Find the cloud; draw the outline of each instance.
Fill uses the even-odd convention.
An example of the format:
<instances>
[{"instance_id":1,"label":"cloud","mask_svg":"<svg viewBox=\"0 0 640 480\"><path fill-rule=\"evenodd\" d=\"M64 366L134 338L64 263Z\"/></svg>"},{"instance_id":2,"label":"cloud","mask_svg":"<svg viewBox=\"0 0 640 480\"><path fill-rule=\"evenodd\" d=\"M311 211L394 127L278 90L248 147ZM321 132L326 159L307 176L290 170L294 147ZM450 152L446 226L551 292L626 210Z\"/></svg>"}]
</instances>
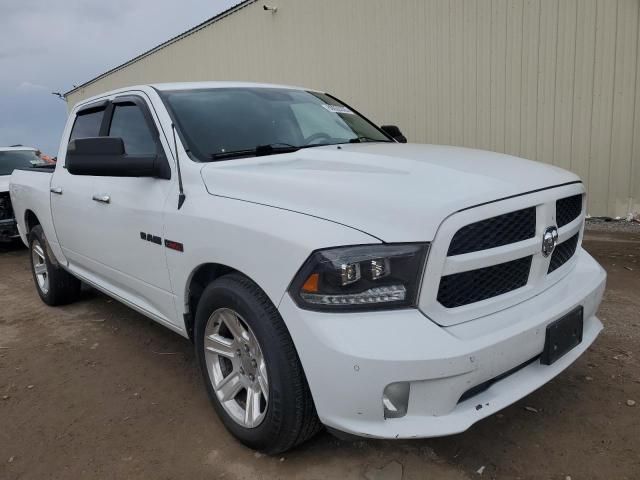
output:
<instances>
[{"instance_id":1,"label":"cloud","mask_svg":"<svg viewBox=\"0 0 640 480\"><path fill-rule=\"evenodd\" d=\"M124 62L239 2L238 0L140 0L133 2L122 0L68 0L62 1L40 0L0 0L0 145L22 143L39 147L46 153L57 154L59 138L66 120L66 104L49 93L53 91L64 92Z\"/></svg>"},{"instance_id":2,"label":"cloud","mask_svg":"<svg viewBox=\"0 0 640 480\"><path fill-rule=\"evenodd\" d=\"M13 45L9 47L3 44L0 48L0 60L21 57L42 55L47 53L47 49L43 46L31 46L27 47L19 45Z\"/></svg>"},{"instance_id":3,"label":"cloud","mask_svg":"<svg viewBox=\"0 0 640 480\"><path fill-rule=\"evenodd\" d=\"M47 91L48 93L49 88L45 86L37 84L32 83L27 81L23 81L18 85L17 89L21 92L27 92L25 93L34 92L40 92Z\"/></svg>"}]
</instances>

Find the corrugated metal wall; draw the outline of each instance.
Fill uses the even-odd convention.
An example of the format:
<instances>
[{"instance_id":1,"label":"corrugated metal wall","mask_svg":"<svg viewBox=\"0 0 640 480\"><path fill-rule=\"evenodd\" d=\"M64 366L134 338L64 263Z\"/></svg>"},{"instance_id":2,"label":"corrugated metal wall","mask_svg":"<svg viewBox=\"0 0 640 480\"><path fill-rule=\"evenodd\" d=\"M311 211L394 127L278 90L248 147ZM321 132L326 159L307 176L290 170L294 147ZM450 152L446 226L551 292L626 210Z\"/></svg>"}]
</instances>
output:
<instances>
[{"instance_id":1,"label":"corrugated metal wall","mask_svg":"<svg viewBox=\"0 0 640 480\"><path fill-rule=\"evenodd\" d=\"M640 71L639 28L640 0L321 0L269 0L279 8L276 14L263 11L262 2L252 3L238 11L68 95L70 104L106 90L137 83L203 80L243 80L298 84L330 91L380 123L398 123L411 141L471 146L513 154L569 168L582 176L589 190L589 213L593 215L623 215L640 209Z\"/></svg>"}]
</instances>

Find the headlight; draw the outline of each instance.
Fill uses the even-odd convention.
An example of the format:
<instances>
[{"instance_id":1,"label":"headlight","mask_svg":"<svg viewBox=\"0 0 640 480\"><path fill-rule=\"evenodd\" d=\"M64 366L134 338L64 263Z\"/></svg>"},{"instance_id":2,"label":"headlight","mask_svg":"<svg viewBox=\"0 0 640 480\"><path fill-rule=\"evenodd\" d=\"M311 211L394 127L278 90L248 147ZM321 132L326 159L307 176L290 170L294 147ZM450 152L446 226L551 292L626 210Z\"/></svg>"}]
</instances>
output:
<instances>
[{"instance_id":1,"label":"headlight","mask_svg":"<svg viewBox=\"0 0 640 480\"><path fill-rule=\"evenodd\" d=\"M290 292L296 302L301 308L327 311L368 310L386 308L403 308L415 306L429 243L414 244L390 244L357 246L333 248L314 252L299 271L291 285Z\"/></svg>"}]
</instances>

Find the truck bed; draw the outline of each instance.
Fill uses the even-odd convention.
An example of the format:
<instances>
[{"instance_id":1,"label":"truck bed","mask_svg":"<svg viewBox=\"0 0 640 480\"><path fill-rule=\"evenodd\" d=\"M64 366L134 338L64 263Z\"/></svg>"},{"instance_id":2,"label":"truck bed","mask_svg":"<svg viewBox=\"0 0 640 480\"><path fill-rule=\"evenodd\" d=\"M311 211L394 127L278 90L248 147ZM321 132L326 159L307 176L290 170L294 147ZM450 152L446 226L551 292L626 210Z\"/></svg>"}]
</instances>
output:
<instances>
[{"instance_id":1,"label":"truck bed","mask_svg":"<svg viewBox=\"0 0 640 480\"><path fill-rule=\"evenodd\" d=\"M48 173L52 174L54 172L56 165L54 164L42 164L44 165L40 165L24 168L15 169L18 170L30 172L35 172Z\"/></svg>"},{"instance_id":2,"label":"truck bed","mask_svg":"<svg viewBox=\"0 0 640 480\"><path fill-rule=\"evenodd\" d=\"M37 167L15 170L11 176L10 185L11 200L21 239L27 245L28 226L27 218L36 218L43 228L47 237L51 241L56 239L50 208L50 184L55 165Z\"/></svg>"}]
</instances>

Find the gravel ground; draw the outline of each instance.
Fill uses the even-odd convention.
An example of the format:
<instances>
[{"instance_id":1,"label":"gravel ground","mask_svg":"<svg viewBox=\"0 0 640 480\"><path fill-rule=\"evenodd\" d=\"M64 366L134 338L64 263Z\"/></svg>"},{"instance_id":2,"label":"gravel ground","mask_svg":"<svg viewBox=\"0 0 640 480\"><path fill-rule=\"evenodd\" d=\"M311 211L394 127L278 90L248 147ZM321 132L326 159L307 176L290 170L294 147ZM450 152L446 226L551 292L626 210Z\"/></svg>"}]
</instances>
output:
<instances>
[{"instance_id":1,"label":"gravel ground","mask_svg":"<svg viewBox=\"0 0 640 480\"><path fill-rule=\"evenodd\" d=\"M623 233L640 234L640 222L634 221L616 220L601 218L592 218L586 221L586 230L590 232L598 232Z\"/></svg>"},{"instance_id":2,"label":"gravel ground","mask_svg":"<svg viewBox=\"0 0 640 480\"><path fill-rule=\"evenodd\" d=\"M463 434L445 438L402 442L378 441L344 442L325 433L281 458L264 457L243 447L227 434L208 403L189 342L105 296L89 289L78 303L62 308L47 308L36 295L28 267L28 253L20 247L0 249L0 479L141 479L214 478L237 479L433 479L517 478L522 479L640 479L640 232L597 231L589 225L585 246L609 272L608 286L600 314L606 329L586 354L555 380L499 414L482 421Z\"/></svg>"}]
</instances>

